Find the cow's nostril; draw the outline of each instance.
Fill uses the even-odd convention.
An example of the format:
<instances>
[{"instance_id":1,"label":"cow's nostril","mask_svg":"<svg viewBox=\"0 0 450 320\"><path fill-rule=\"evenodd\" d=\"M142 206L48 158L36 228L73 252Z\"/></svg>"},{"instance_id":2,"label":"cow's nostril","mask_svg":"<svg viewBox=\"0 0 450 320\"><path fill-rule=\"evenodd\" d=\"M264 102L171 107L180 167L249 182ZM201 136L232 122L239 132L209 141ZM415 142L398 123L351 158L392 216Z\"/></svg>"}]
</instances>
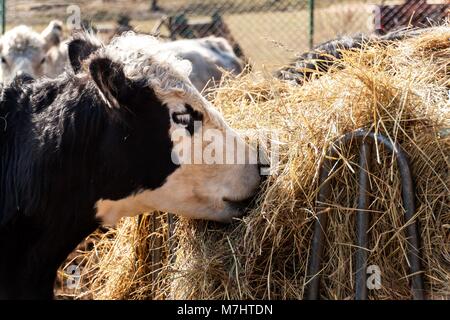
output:
<instances>
[{"instance_id":1,"label":"cow's nostril","mask_svg":"<svg viewBox=\"0 0 450 320\"><path fill-rule=\"evenodd\" d=\"M14 80L17 83L22 83L24 84L32 82L35 79L30 75L22 71L18 71L15 75Z\"/></svg>"}]
</instances>

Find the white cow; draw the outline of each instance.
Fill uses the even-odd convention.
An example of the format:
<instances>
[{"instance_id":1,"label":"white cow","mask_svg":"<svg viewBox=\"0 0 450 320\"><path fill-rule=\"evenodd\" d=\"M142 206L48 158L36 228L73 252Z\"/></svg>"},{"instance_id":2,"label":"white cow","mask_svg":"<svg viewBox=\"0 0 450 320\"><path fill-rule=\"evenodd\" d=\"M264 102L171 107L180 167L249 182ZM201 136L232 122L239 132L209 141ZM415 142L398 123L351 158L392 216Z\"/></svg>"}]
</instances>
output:
<instances>
[{"instance_id":1,"label":"white cow","mask_svg":"<svg viewBox=\"0 0 450 320\"><path fill-rule=\"evenodd\" d=\"M225 38L211 36L206 38L183 40L178 40L170 42L161 43L161 50L167 50L173 53L179 58L189 60L192 65L192 71L189 77L196 88L201 91L205 88L211 87L219 82L223 74L222 69L236 75L242 72L243 68L243 63L235 54L230 44Z\"/></svg>"},{"instance_id":2,"label":"white cow","mask_svg":"<svg viewBox=\"0 0 450 320\"><path fill-rule=\"evenodd\" d=\"M179 40L168 42L162 42L158 43L157 48L151 48L153 50L167 54L167 56L174 55L178 58L184 60L188 60L192 66L189 78L195 87L201 92L203 89L208 88L220 82L224 71L237 75L243 71L243 62L235 54L230 44L225 38L211 36L199 39ZM70 51L74 49L76 41L69 50L69 55L72 65L77 73L80 66L80 62L75 60L80 58L78 55L72 56ZM94 36L90 35L93 40L91 42L96 44L96 48L100 48L104 45L97 39ZM93 52L83 52L82 59L86 59Z\"/></svg>"},{"instance_id":3,"label":"white cow","mask_svg":"<svg viewBox=\"0 0 450 320\"><path fill-rule=\"evenodd\" d=\"M27 26L21 25L14 28L5 33L0 39L1 67L1 81L8 84L17 75L26 74L34 78L45 75L49 77L55 77L61 73L67 64L68 59L67 54L67 45L61 42L62 36L62 22L55 20L50 22L46 29L39 33Z\"/></svg>"}]
</instances>

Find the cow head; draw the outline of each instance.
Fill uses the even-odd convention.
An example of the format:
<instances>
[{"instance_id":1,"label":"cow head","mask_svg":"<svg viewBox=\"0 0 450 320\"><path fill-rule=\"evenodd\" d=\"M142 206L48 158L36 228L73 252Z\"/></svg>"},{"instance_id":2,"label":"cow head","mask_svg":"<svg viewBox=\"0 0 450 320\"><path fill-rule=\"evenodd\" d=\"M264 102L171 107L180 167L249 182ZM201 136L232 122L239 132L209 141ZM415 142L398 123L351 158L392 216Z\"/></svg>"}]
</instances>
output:
<instances>
[{"instance_id":1,"label":"cow head","mask_svg":"<svg viewBox=\"0 0 450 320\"><path fill-rule=\"evenodd\" d=\"M112 172L111 176L122 176L120 185L128 190L119 197L105 195L96 202L97 215L104 223L114 223L118 218L153 210L167 211L192 218L227 222L243 213L242 203L254 195L260 183L259 167L255 162L250 163L250 159L256 159L256 151L248 146L224 121L222 117L207 100L202 97L189 80L190 63L158 50L158 41L152 37L128 33L114 39L109 45L104 46L88 37L75 39L69 45L69 53L73 68L77 72L76 76L95 83L95 89L107 107L111 119L122 124L123 131L111 131L101 145L99 152L107 150L120 150L121 157L105 152L105 166ZM239 161L236 150L244 150L245 156ZM223 151L223 157L216 156ZM212 156L212 160L204 155Z\"/></svg>"},{"instance_id":2,"label":"cow head","mask_svg":"<svg viewBox=\"0 0 450 320\"><path fill-rule=\"evenodd\" d=\"M47 52L52 48L60 43L62 35L62 23L56 20L51 22L45 30L40 33L36 32L29 27L22 25L14 28L5 33L0 39L1 69L2 78L3 82L8 83L12 81L16 75L27 74L35 79L45 74L47 59Z\"/></svg>"}]
</instances>

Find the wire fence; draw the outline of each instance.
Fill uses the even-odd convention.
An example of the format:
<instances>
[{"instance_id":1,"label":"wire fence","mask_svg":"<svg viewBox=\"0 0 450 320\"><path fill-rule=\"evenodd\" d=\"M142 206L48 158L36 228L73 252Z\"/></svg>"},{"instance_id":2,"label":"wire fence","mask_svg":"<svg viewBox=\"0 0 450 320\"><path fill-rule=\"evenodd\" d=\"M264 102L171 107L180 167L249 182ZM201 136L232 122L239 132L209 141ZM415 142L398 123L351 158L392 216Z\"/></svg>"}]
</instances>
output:
<instances>
[{"instance_id":1,"label":"wire fence","mask_svg":"<svg viewBox=\"0 0 450 320\"><path fill-rule=\"evenodd\" d=\"M442 22L449 16L449 1L408 0L404 1L334 0L82 0L78 1L66 0L43 0L39 1L23 0L6 0L6 20L7 28L20 24L30 24L41 30L51 19L67 20L71 13L68 8L78 6L82 21L87 21L98 29L100 34L112 33L122 30L134 29L141 32L155 33L171 39L186 38L196 38L211 35L223 36L229 40L238 54L253 62L257 68L264 66L270 69L289 62L297 54L305 51L313 46L341 35L373 32L384 33L406 25L425 26ZM123 26L116 26L119 20Z\"/></svg>"}]
</instances>

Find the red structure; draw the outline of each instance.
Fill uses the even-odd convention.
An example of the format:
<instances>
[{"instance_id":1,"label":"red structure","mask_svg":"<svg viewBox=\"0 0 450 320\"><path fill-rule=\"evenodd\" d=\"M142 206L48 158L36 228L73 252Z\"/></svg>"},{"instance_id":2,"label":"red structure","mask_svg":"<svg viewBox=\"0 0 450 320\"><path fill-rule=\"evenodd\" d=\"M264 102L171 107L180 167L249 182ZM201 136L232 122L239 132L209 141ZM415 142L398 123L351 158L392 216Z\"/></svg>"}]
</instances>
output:
<instances>
[{"instance_id":1,"label":"red structure","mask_svg":"<svg viewBox=\"0 0 450 320\"><path fill-rule=\"evenodd\" d=\"M392 30L407 26L422 27L433 25L441 23L449 16L450 4L428 4L426 0L408 0L400 5L385 5L377 6L375 14L375 31L380 34L384 34Z\"/></svg>"}]
</instances>

